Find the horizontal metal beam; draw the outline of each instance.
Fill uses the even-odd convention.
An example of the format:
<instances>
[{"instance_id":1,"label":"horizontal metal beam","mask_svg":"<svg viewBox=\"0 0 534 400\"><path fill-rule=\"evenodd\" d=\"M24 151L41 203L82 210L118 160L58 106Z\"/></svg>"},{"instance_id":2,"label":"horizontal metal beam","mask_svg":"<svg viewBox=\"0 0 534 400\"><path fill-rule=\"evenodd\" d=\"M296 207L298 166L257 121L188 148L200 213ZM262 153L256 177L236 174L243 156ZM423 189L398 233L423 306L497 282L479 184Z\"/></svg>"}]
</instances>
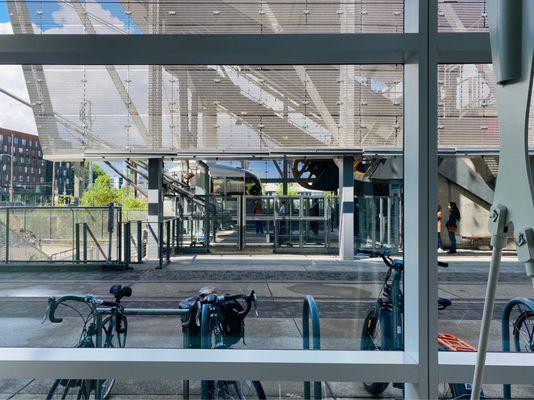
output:
<instances>
[{"instance_id":1,"label":"horizontal metal beam","mask_svg":"<svg viewBox=\"0 0 534 400\"><path fill-rule=\"evenodd\" d=\"M45 155L44 158L50 161L112 160L119 160L134 159L142 160L150 158L185 159L215 160L220 159L264 160L271 159L277 160L286 157L292 158L321 159L332 157L353 156L376 157L403 156L403 149L399 147L380 147L346 148L324 147L322 148L302 148L298 149L292 148L237 150L204 150L200 149L168 151L126 151L122 152L113 150L107 151L87 151L83 153ZM445 147L438 149L438 156L443 157L464 157L499 156L499 149L495 147L463 147L457 148ZM529 154L534 157L534 148L529 148Z\"/></svg>"},{"instance_id":2,"label":"horizontal metal beam","mask_svg":"<svg viewBox=\"0 0 534 400\"><path fill-rule=\"evenodd\" d=\"M230 64L302 65L307 64L374 64L379 63L392 64L403 63L416 55L419 45L419 35L414 33L395 34L284 34L154 35L0 35L0 64L126 65L143 65L160 64L173 65ZM439 33L435 42L440 63L491 63L489 35L485 33Z\"/></svg>"},{"instance_id":3,"label":"horizontal metal beam","mask_svg":"<svg viewBox=\"0 0 534 400\"><path fill-rule=\"evenodd\" d=\"M413 56L417 51L419 43L417 34L263 34L209 35L199 34L195 35L0 35L0 63L5 64L122 65L164 64L169 65L235 64L301 65L306 64L351 64L402 63Z\"/></svg>"},{"instance_id":4,"label":"horizontal metal beam","mask_svg":"<svg viewBox=\"0 0 534 400\"><path fill-rule=\"evenodd\" d=\"M413 360L402 352L316 351L302 350L208 350L108 348L104 349L86 348L0 348L0 377L5 378L35 378L39 379L68 378L87 378L92 379L112 377L120 379L192 379L237 380L248 379L274 381L306 381L311 380L334 381L372 381L377 380L403 382L415 382L417 378L417 367Z\"/></svg>"},{"instance_id":5,"label":"horizontal metal beam","mask_svg":"<svg viewBox=\"0 0 534 400\"><path fill-rule=\"evenodd\" d=\"M447 64L468 64L472 63L477 64L492 63L489 33L484 33L475 32L471 33L442 33L437 35L437 51L438 63Z\"/></svg>"},{"instance_id":6,"label":"horizontal metal beam","mask_svg":"<svg viewBox=\"0 0 534 400\"><path fill-rule=\"evenodd\" d=\"M484 383L491 384L517 384L532 385L534 373L534 353L488 353L484 373ZM476 353L472 352L439 352L439 376L440 382L470 382L472 378L476 359Z\"/></svg>"}]
</instances>

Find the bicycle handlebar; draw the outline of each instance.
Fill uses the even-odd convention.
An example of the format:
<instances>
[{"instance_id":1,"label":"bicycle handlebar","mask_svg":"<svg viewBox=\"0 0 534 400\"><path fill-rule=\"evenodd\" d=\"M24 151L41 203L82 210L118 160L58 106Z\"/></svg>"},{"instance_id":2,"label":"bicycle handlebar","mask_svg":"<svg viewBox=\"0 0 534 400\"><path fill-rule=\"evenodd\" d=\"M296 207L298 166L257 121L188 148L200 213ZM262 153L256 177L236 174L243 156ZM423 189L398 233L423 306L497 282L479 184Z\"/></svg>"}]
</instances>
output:
<instances>
[{"instance_id":1,"label":"bicycle handlebar","mask_svg":"<svg viewBox=\"0 0 534 400\"><path fill-rule=\"evenodd\" d=\"M68 301L72 301L81 302L90 305L92 304L89 301L90 296L86 296L66 295L68 296L63 296L57 299L54 297L48 298L48 308L45 317L48 316L48 319L53 323L61 323L64 319L55 317L55 312L58 306L62 303Z\"/></svg>"},{"instance_id":2,"label":"bicycle handlebar","mask_svg":"<svg viewBox=\"0 0 534 400\"><path fill-rule=\"evenodd\" d=\"M123 307L120 303L113 301L106 301L100 300L94 296L90 295L86 296L66 295L68 296L63 296L57 299L54 297L48 298L48 308L45 316L53 323L61 323L63 320L63 318L59 318L55 316L56 308L61 304L68 301L74 301L84 303L94 309L98 306L101 306L113 308L119 308L122 312Z\"/></svg>"}]
</instances>

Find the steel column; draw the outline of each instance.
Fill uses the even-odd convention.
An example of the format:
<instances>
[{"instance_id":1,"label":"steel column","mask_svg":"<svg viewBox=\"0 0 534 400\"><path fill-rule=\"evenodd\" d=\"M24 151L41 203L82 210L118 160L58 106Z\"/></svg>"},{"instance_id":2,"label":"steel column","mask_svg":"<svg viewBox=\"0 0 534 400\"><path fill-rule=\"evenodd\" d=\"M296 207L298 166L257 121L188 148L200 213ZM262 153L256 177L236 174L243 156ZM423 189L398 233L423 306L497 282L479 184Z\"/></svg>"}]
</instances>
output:
<instances>
[{"instance_id":1,"label":"steel column","mask_svg":"<svg viewBox=\"0 0 534 400\"><path fill-rule=\"evenodd\" d=\"M339 260L352 260L354 257L354 170L353 166L354 162L354 157L344 157L339 160L339 193L340 210L339 247Z\"/></svg>"},{"instance_id":2,"label":"steel column","mask_svg":"<svg viewBox=\"0 0 534 400\"><path fill-rule=\"evenodd\" d=\"M160 235L160 226L163 216L163 195L162 191L163 173L163 160L160 158L148 159L148 218L149 232L147 246L147 258L154 260L160 258L160 246L159 244L162 239Z\"/></svg>"}]
</instances>

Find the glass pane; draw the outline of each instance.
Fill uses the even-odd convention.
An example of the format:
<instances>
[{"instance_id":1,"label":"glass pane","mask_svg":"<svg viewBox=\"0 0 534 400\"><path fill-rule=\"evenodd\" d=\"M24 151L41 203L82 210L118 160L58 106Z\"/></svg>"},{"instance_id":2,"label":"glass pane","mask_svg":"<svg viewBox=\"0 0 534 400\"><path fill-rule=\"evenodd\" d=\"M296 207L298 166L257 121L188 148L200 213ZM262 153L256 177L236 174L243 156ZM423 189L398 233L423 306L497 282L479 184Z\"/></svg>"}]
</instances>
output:
<instances>
[{"instance_id":1,"label":"glass pane","mask_svg":"<svg viewBox=\"0 0 534 400\"><path fill-rule=\"evenodd\" d=\"M489 25L487 11L487 0L459 0L453 1L443 0L439 0L438 7L438 30L442 32L481 32L488 31Z\"/></svg>"},{"instance_id":2,"label":"glass pane","mask_svg":"<svg viewBox=\"0 0 534 400\"><path fill-rule=\"evenodd\" d=\"M276 0L268 2L253 2L241 0L189 2L185 0L131 1L97 1L74 3L55 0L29 1L19 0L11 1L1 0L0 5L0 16L9 16L15 33L53 34L229 34L255 33L259 34L282 33L367 33L378 32L399 33L403 32L403 0L361 0L353 2L339 2L331 0ZM4 33L10 33L12 29L6 29Z\"/></svg>"},{"instance_id":3,"label":"glass pane","mask_svg":"<svg viewBox=\"0 0 534 400\"><path fill-rule=\"evenodd\" d=\"M32 108L22 101L2 95L5 102L36 123L25 127L39 136L44 153L49 156L82 157L82 153L149 151L175 152L184 151L244 151L253 154L266 149L372 149L378 147L400 152L402 148L402 66L395 65L349 66L109 66L28 66L10 70L8 89L17 81L18 91L8 90L11 95L26 97L36 106ZM226 180L226 194L231 194L233 180Z\"/></svg>"}]
</instances>

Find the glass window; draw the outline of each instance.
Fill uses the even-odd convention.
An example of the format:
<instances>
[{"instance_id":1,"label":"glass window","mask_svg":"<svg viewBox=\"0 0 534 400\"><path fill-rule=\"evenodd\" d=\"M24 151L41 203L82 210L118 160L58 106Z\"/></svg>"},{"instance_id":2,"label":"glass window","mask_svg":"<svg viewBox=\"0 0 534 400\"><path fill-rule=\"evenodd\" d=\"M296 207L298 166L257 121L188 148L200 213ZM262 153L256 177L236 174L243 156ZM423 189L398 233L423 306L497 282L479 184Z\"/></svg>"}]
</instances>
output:
<instances>
[{"instance_id":1,"label":"glass window","mask_svg":"<svg viewBox=\"0 0 534 400\"><path fill-rule=\"evenodd\" d=\"M14 145L17 146L18 146L19 142L19 140L18 136L14 136Z\"/></svg>"},{"instance_id":2,"label":"glass window","mask_svg":"<svg viewBox=\"0 0 534 400\"><path fill-rule=\"evenodd\" d=\"M21 141L22 147L24 147L25 149L27 142L25 138L22 138Z\"/></svg>"}]
</instances>

